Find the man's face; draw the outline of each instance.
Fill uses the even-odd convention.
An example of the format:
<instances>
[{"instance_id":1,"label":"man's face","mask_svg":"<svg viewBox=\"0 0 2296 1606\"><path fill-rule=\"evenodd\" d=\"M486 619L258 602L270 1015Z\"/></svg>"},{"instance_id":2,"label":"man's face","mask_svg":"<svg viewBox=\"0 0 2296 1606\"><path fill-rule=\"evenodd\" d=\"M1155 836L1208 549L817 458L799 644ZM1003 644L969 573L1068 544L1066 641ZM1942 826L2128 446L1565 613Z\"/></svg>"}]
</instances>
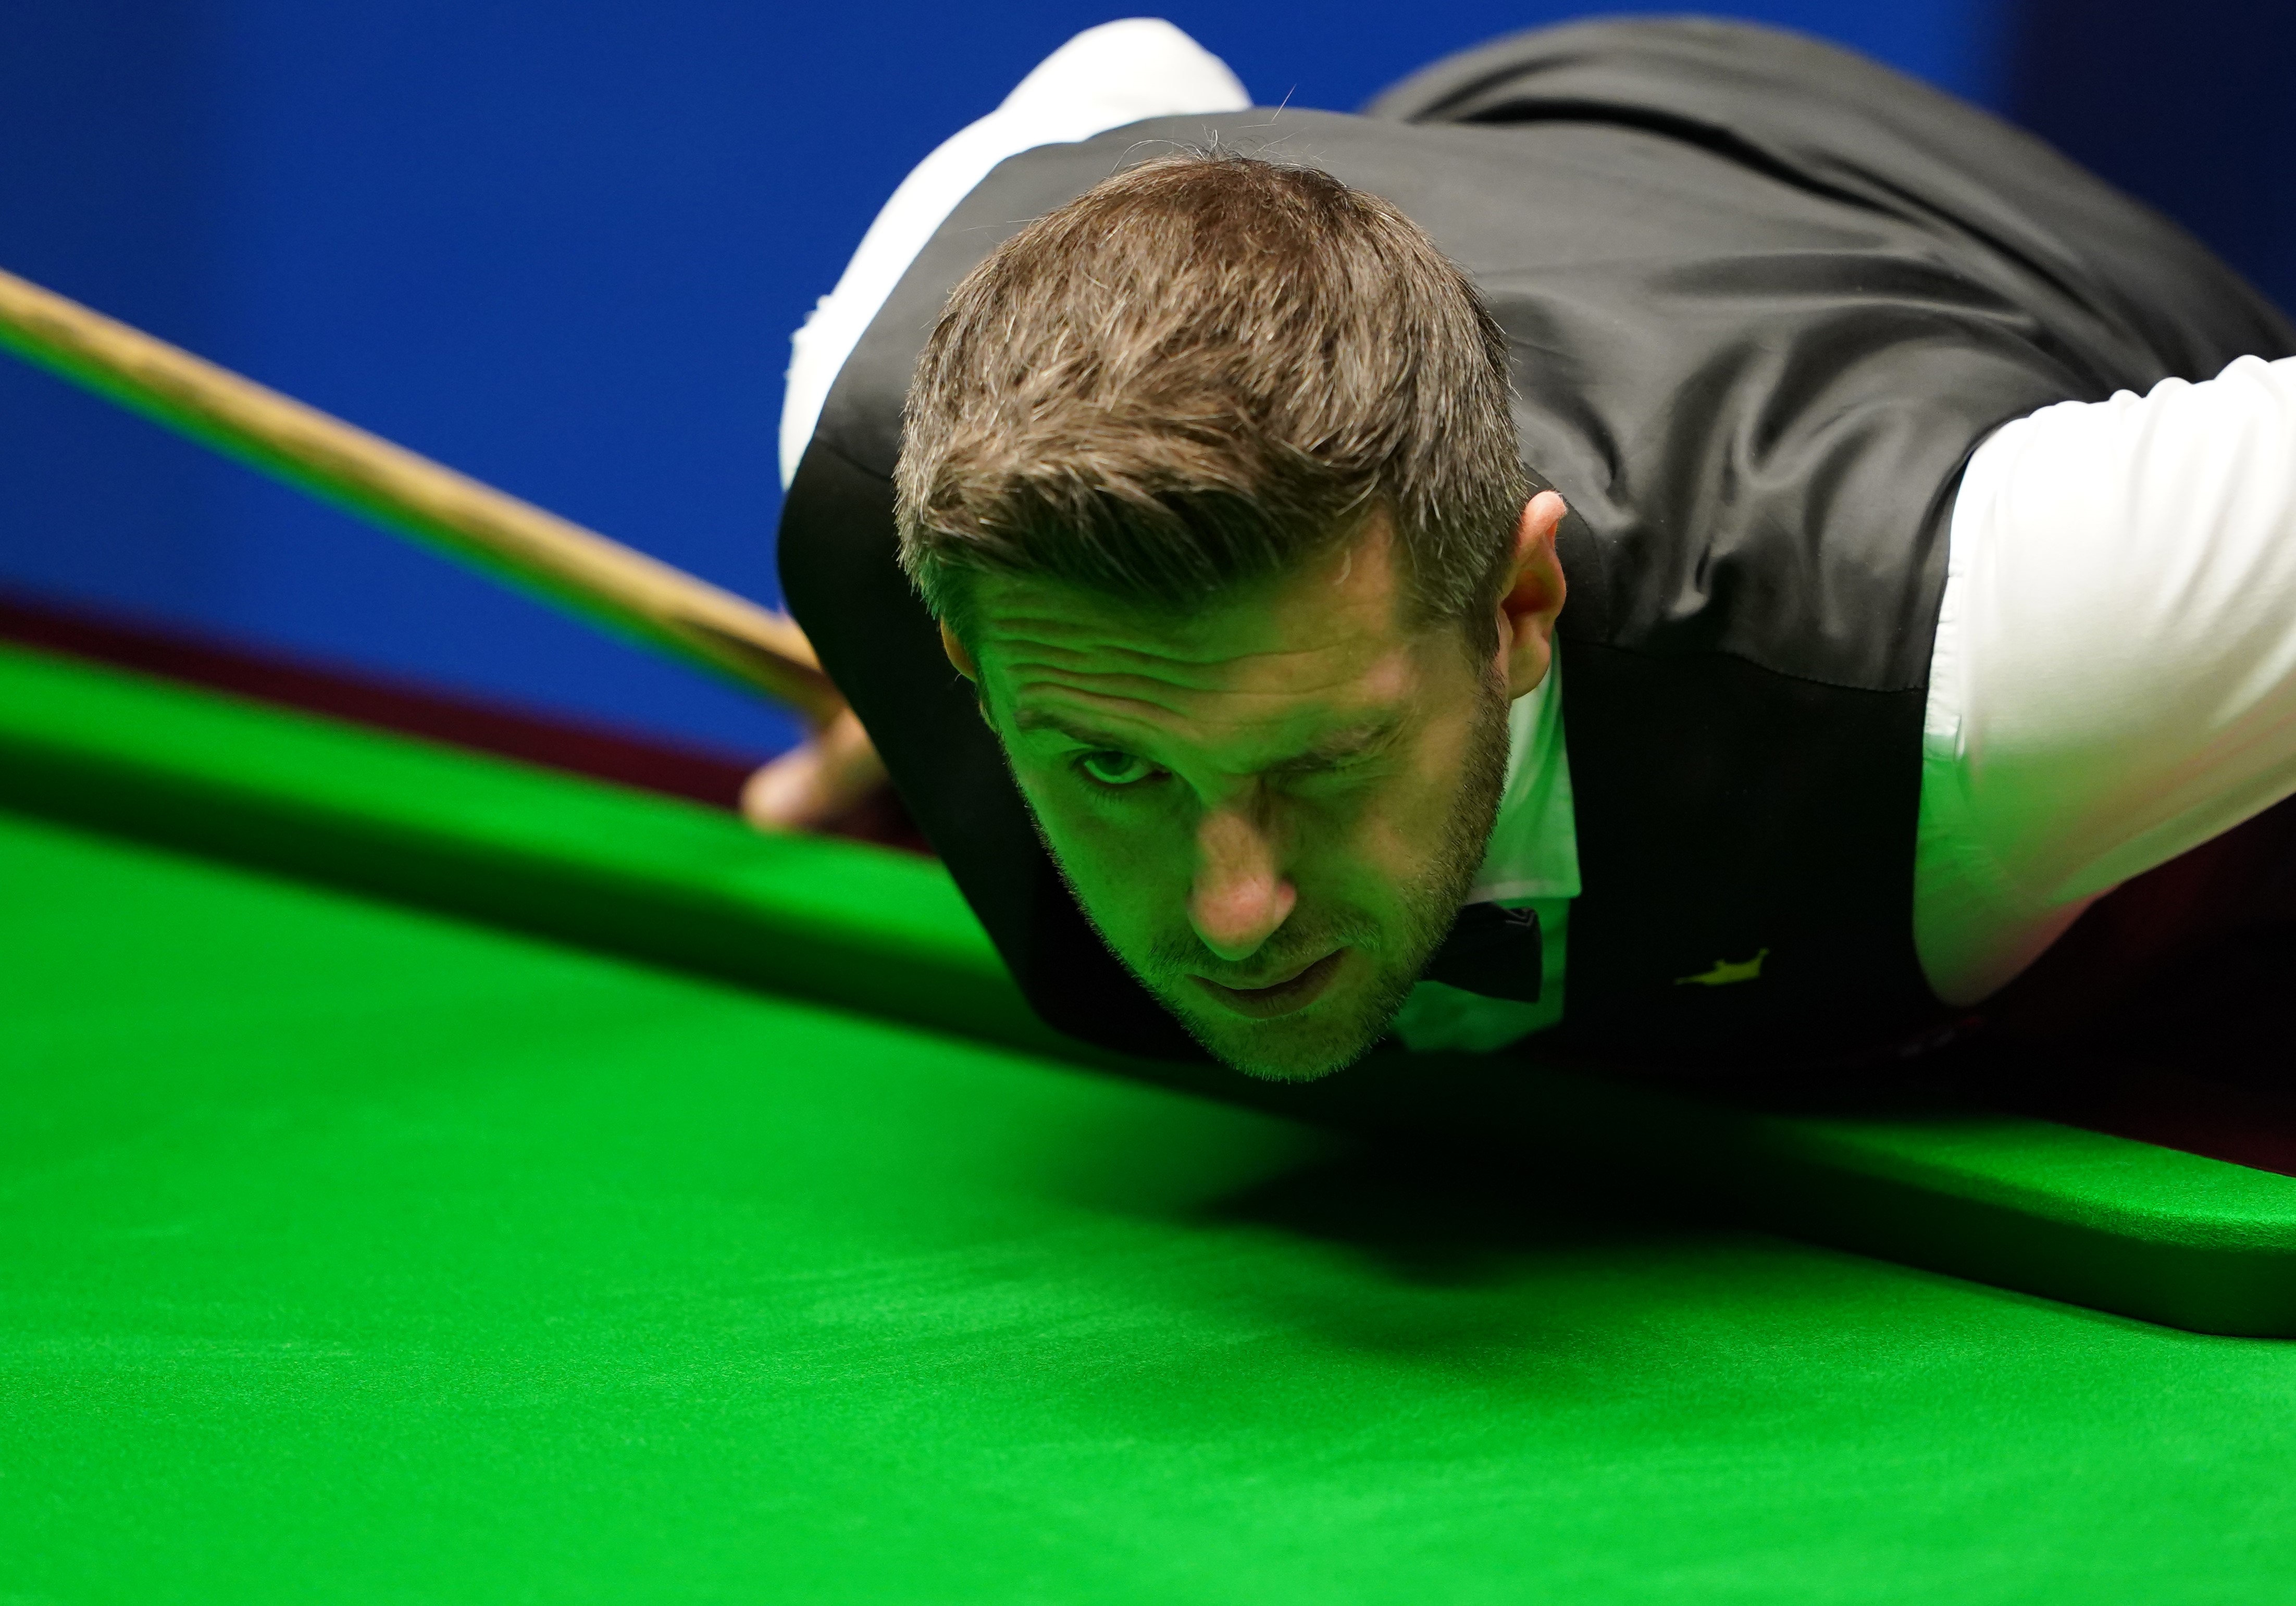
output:
<instances>
[{"instance_id":1,"label":"man's face","mask_svg":"<svg viewBox=\"0 0 2296 1606\"><path fill-rule=\"evenodd\" d=\"M1450 925L1483 855L1505 774L1508 695L1524 691L1521 634L1502 609L1502 648L1492 660L1474 661L1460 625L1408 626L1388 530L1376 521L1364 536L1293 572L1189 614L1147 611L1042 580L981 576L976 586L970 643L950 651L972 675L1042 834L1083 908L1118 956L1210 1051L1240 1069L1271 1078L1310 1078L1351 1062L1380 1036ZM1537 675L1544 675L1547 610L1538 627Z\"/></svg>"}]
</instances>

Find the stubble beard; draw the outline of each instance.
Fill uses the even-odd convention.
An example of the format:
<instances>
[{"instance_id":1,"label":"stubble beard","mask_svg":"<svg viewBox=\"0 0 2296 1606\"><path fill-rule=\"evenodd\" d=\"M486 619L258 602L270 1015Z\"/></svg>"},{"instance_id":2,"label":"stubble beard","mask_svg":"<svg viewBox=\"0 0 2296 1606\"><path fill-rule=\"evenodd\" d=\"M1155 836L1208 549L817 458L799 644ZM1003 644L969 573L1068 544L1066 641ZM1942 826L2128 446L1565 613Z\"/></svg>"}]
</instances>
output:
<instances>
[{"instance_id":1,"label":"stubble beard","mask_svg":"<svg viewBox=\"0 0 2296 1606\"><path fill-rule=\"evenodd\" d=\"M1316 910L1303 924L1295 914L1260 952L1273 971L1309 963L1341 946L1355 948L1375 964L1374 975L1348 999L1326 998L1292 1015L1256 1021L1227 1013L1203 997L1192 976L1201 971L1217 971L1220 963L1190 930L1160 940L1138 963L1109 938L1038 824L1038 833L1074 899L1109 950L1204 1049L1233 1069L1264 1080L1309 1081L1337 1071L1362 1058L1382 1037L1450 929L1480 869L1504 790L1508 756L1508 698L1495 675L1479 683L1478 708L1454 807L1443 826L1439 849L1420 875L1400 889L1401 917L1390 930L1357 909Z\"/></svg>"}]
</instances>

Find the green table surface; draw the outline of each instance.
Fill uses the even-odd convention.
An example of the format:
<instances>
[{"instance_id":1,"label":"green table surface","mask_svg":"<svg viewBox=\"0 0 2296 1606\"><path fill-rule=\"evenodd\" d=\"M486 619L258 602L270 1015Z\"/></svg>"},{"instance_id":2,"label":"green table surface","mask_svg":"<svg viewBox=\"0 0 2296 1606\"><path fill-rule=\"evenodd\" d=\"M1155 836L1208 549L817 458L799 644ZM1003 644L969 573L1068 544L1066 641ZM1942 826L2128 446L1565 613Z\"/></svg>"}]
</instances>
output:
<instances>
[{"instance_id":1,"label":"green table surface","mask_svg":"<svg viewBox=\"0 0 2296 1606\"><path fill-rule=\"evenodd\" d=\"M16 815L0 818L0 1602L2284 1602L2296 1588L2296 1345L2194 1335L1744 1232L1579 1208L1453 1167L1416 1169L1282 1120L1041 1060Z\"/></svg>"},{"instance_id":2,"label":"green table surface","mask_svg":"<svg viewBox=\"0 0 2296 1606\"><path fill-rule=\"evenodd\" d=\"M1575 1169L1628 1192L1677 1194L1799 1237L2105 1310L2217 1334L2296 1337L2296 1178L1993 1108L1950 1087L1908 1100L1863 1086L1855 1109L1718 1099L1714 1093L1523 1058L1382 1054L1313 1086L1278 1087L1212 1068L1084 1055L1032 1016L945 871L930 861L824 838L763 838L723 811L37 652L0 650L0 806L678 969L1073 1063L1081 1057L1134 1078L1346 1131L1480 1147L1521 1171Z\"/></svg>"}]
</instances>

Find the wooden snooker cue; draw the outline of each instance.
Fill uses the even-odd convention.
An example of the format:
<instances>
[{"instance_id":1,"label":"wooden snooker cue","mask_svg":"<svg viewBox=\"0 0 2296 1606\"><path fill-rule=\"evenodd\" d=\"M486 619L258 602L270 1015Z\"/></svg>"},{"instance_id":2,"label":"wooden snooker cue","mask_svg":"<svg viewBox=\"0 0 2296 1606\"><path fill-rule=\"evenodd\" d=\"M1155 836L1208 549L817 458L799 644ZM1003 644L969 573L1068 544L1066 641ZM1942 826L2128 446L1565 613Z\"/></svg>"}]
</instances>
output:
<instances>
[{"instance_id":1,"label":"wooden snooker cue","mask_svg":"<svg viewBox=\"0 0 2296 1606\"><path fill-rule=\"evenodd\" d=\"M0 346L175 430L390 529L415 537L627 635L666 649L790 705L818 728L845 707L795 621L1 270Z\"/></svg>"}]
</instances>

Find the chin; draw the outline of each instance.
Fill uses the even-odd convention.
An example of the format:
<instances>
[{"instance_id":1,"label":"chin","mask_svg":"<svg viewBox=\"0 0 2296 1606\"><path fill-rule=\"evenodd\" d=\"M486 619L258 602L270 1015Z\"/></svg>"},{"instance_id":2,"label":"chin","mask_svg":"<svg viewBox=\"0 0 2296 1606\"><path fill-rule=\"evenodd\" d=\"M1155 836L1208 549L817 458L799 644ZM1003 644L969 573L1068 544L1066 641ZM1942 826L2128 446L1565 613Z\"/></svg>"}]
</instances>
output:
<instances>
[{"instance_id":1,"label":"chin","mask_svg":"<svg viewBox=\"0 0 2296 1606\"><path fill-rule=\"evenodd\" d=\"M1382 1037L1398 1005L1374 1011L1363 1005L1328 1011L1320 1004L1293 1016L1256 1021L1233 1016L1214 1017L1196 1009L1181 1009L1168 996L1162 1001L1200 1045L1226 1065L1256 1079L1303 1084L1332 1074L1359 1061Z\"/></svg>"}]
</instances>

